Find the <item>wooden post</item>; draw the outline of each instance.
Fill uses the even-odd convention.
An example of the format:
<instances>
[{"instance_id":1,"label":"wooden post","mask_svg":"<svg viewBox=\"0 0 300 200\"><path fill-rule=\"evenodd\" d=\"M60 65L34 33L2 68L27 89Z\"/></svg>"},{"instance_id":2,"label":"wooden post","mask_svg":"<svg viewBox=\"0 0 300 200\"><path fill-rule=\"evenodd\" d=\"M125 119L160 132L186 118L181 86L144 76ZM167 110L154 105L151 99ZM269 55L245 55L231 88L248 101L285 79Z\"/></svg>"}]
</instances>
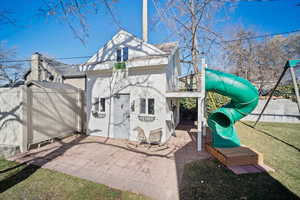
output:
<instances>
[{"instance_id":1,"label":"wooden post","mask_svg":"<svg viewBox=\"0 0 300 200\"><path fill-rule=\"evenodd\" d=\"M297 79L295 75L294 67L290 67L290 71L293 83L296 96L297 103L299 114L300 112L300 102L299 93L299 89L297 83Z\"/></svg>"},{"instance_id":2,"label":"wooden post","mask_svg":"<svg viewBox=\"0 0 300 200\"><path fill-rule=\"evenodd\" d=\"M199 98L198 96L197 101L198 105L198 109L197 113L198 115L197 132L197 151L202 151L202 128L203 130L202 123L202 108L201 110L203 98L201 97Z\"/></svg>"},{"instance_id":3,"label":"wooden post","mask_svg":"<svg viewBox=\"0 0 300 200\"><path fill-rule=\"evenodd\" d=\"M205 136L206 136L206 127L205 110L206 106L205 105L205 98L206 94L205 85L205 74L206 68L207 66L205 62L205 58L202 58L202 62L201 75L201 89L202 99L203 97L201 108L202 106L202 112L201 110L202 116L202 135Z\"/></svg>"},{"instance_id":4,"label":"wooden post","mask_svg":"<svg viewBox=\"0 0 300 200\"><path fill-rule=\"evenodd\" d=\"M206 126L204 114L205 114L205 69L206 67L205 60L203 57L201 60L202 65L201 66L201 97L197 99L198 101L198 114L197 139L197 151L202 151L202 137L206 135Z\"/></svg>"}]
</instances>

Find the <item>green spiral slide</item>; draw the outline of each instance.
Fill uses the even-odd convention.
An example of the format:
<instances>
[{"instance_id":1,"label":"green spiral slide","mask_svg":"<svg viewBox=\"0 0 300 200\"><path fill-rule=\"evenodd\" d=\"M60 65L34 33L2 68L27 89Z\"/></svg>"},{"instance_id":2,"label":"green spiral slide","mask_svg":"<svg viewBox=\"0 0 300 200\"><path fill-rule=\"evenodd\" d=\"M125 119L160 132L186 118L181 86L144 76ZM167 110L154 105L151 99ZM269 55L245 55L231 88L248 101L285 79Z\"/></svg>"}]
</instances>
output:
<instances>
[{"instance_id":1,"label":"green spiral slide","mask_svg":"<svg viewBox=\"0 0 300 200\"><path fill-rule=\"evenodd\" d=\"M213 91L225 96L231 98L231 101L227 104L216 110L211 113L208 118L208 125L212 132L213 140L212 147L223 148L229 148L236 147L240 146L240 141L235 129L234 123L252 112L258 104L258 92L256 88L248 81L242 78L235 75L214 70L210 69L206 69L205 76L205 83L206 91Z\"/></svg>"}]
</instances>

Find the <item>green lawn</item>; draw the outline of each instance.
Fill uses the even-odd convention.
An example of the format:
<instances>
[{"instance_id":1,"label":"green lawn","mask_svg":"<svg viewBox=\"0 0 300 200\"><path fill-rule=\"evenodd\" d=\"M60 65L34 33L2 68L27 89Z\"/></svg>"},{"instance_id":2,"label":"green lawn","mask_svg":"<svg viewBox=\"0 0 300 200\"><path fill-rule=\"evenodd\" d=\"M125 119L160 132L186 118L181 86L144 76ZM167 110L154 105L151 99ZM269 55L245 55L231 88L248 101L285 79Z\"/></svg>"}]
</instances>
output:
<instances>
[{"instance_id":1,"label":"green lawn","mask_svg":"<svg viewBox=\"0 0 300 200\"><path fill-rule=\"evenodd\" d=\"M236 175L215 160L208 160L193 162L186 165L184 171L180 194L181 199L214 199L218 200L235 199L255 199L299 199L300 193L300 124L266 123L258 124L257 131L244 124L238 122L237 129L242 143L262 153L266 164L274 168L277 172L271 173L252 174L242 175ZM101 200L110 199L148 199L139 195L110 188L106 186L56 172L32 166L21 166L4 172L3 170L16 166L16 163L0 159L0 199L50 199L97 199Z\"/></svg>"},{"instance_id":2,"label":"green lawn","mask_svg":"<svg viewBox=\"0 0 300 200\"><path fill-rule=\"evenodd\" d=\"M11 170L7 172L3 172L3 170L16 166L16 163L7 161L0 158L0 199L11 200L17 199L36 200L63 200L68 199L77 200L86 200L90 199L101 200L130 200L128 199L137 200L148 199L143 196L110 188L104 185L98 184L64 174L45 169L40 168L30 165L28 166L24 165Z\"/></svg>"},{"instance_id":3,"label":"green lawn","mask_svg":"<svg viewBox=\"0 0 300 200\"><path fill-rule=\"evenodd\" d=\"M274 168L277 172L269 173L238 175L234 174L218 162L213 160L193 162L185 166L184 174L183 178L184 182L180 193L181 199L270 199L300 199L300 128L300 124L272 123L260 123L257 127L257 131L251 128L242 123L238 123L237 128L242 144L246 145L264 154L264 160L266 164Z\"/></svg>"}]
</instances>

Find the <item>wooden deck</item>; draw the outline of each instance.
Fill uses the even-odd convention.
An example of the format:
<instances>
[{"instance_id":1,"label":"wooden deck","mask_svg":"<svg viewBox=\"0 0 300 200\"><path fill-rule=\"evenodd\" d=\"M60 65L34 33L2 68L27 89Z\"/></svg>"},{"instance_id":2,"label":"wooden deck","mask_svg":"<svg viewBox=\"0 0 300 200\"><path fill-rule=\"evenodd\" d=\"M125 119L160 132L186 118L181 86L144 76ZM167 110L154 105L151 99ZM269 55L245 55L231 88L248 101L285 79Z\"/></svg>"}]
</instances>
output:
<instances>
[{"instance_id":1,"label":"wooden deck","mask_svg":"<svg viewBox=\"0 0 300 200\"><path fill-rule=\"evenodd\" d=\"M211 133L209 129L208 128L206 132L207 134L205 138L205 148L207 152L208 152L214 157L222 163L228 167L233 166L252 165L256 165L263 164L263 155L260 153L248 147L244 146L237 147L233 148L218 148L212 147L212 140Z\"/></svg>"},{"instance_id":2,"label":"wooden deck","mask_svg":"<svg viewBox=\"0 0 300 200\"><path fill-rule=\"evenodd\" d=\"M227 169L229 169L236 174L260 173L263 172L274 172L275 170L268 166L264 164L263 159L263 155L259 152L248 147L244 146L232 148L216 148L212 147L212 141L211 134L209 129L207 129L205 139L205 148L208 153L209 153L223 164L229 168Z\"/></svg>"},{"instance_id":3,"label":"wooden deck","mask_svg":"<svg viewBox=\"0 0 300 200\"><path fill-rule=\"evenodd\" d=\"M221 162L228 167L232 166L249 165L256 165L263 164L263 155L260 153L255 151L248 147L243 146L239 147L231 148L215 148L210 145L211 144L206 144L205 147L206 149L210 154Z\"/></svg>"}]
</instances>

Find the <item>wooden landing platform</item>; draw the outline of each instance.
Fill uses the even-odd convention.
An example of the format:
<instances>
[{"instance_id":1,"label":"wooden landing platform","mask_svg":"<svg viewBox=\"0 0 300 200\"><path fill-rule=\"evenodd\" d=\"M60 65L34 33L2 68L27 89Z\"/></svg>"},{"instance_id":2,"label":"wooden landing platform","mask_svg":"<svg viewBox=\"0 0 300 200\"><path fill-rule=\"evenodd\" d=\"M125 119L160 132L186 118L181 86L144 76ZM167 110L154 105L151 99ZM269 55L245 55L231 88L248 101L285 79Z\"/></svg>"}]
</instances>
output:
<instances>
[{"instance_id":1,"label":"wooden landing platform","mask_svg":"<svg viewBox=\"0 0 300 200\"><path fill-rule=\"evenodd\" d=\"M267 172L274 172L275 170L268 166L263 163L263 156L261 153L254 150L248 147L244 146L232 148L215 148L211 146L212 140L211 136L210 131L211 130L207 129L205 139L205 148L207 152L208 152L214 157L222 163L229 169L234 173L239 175L240 174L256 173Z\"/></svg>"},{"instance_id":2,"label":"wooden landing platform","mask_svg":"<svg viewBox=\"0 0 300 200\"><path fill-rule=\"evenodd\" d=\"M215 148L210 145L211 144L206 144L205 147L208 152L214 157L222 163L228 167L234 166L249 165L256 165L263 164L263 155L260 153L253 150L248 147L243 146L239 147L231 148Z\"/></svg>"}]
</instances>

